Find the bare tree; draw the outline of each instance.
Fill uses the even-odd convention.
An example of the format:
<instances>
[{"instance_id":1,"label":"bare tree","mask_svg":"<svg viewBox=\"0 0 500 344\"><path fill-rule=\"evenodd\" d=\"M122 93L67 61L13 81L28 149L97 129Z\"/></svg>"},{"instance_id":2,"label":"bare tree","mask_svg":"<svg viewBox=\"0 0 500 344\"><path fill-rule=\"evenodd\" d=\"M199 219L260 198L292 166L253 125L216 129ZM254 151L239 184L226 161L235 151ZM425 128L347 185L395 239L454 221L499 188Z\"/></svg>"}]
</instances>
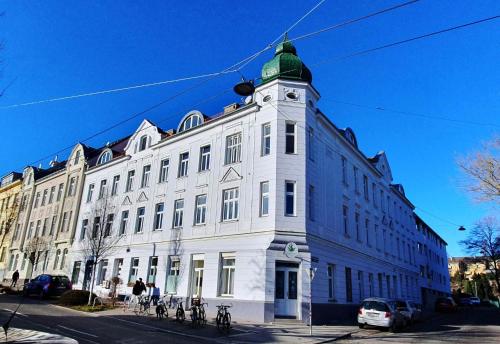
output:
<instances>
[{"instance_id":1,"label":"bare tree","mask_svg":"<svg viewBox=\"0 0 500 344\"><path fill-rule=\"evenodd\" d=\"M483 262L488 270L492 273L496 284L497 293L500 293L500 229L496 217L487 217L477 223L471 231L466 239L460 242L468 252L477 257L477 259Z\"/></svg>"},{"instance_id":2,"label":"bare tree","mask_svg":"<svg viewBox=\"0 0 500 344\"><path fill-rule=\"evenodd\" d=\"M31 264L31 271L29 276L31 277L40 260L40 258L43 252L47 251L50 245L49 241L43 237L35 236L24 246L24 251L28 259Z\"/></svg>"},{"instance_id":3,"label":"bare tree","mask_svg":"<svg viewBox=\"0 0 500 344\"><path fill-rule=\"evenodd\" d=\"M5 220L2 227L0 227L0 236L1 234L0 243L0 247L2 247L6 238L11 232L14 227L18 214L19 210L19 206L18 193L13 193L6 197L9 201L12 196L14 201L6 206L5 213Z\"/></svg>"},{"instance_id":4,"label":"bare tree","mask_svg":"<svg viewBox=\"0 0 500 344\"><path fill-rule=\"evenodd\" d=\"M171 232L170 244L169 251L169 256L178 258L178 265L176 273L172 274L172 276L169 272L167 279L171 280L167 280L167 287L170 287L170 291L176 290L181 279L183 274L184 269L184 265L181 260L183 254L182 239L182 231L178 228L174 228ZM174 262L172 260L170 263L172 270ZM168 293L168 289L164 292Z\"/></svg>"},{"instance_id":5,"label":"bare tree","mask_svg":"<svg viewBox=\"0 0 500 344\"><path fill-rule=\"evenodd\" d=\"M484 143L482 149L457 161L458 166L462 169L468 178L467 189L480 201L489 201L500 202L500 137L494 137L491 141Z\"/></svg>"},{"instance_id":6,"label":"bare tree","mask_svg":"<svg viewBox=\"0 0 500 344\"><path fill-rule=\"evenodd\" d=\"M93 206L89 215L89 227L83 235L83 240L81 244L81 252L85 261L90 261L92 267L88 305L92 303L92 295L94 287L96 270L99 263L114 253L118 244L122 237L116 233L112 233L113 222L114 218L114 206L106 193L96 201Z\"/></svg>"}]
</instances>

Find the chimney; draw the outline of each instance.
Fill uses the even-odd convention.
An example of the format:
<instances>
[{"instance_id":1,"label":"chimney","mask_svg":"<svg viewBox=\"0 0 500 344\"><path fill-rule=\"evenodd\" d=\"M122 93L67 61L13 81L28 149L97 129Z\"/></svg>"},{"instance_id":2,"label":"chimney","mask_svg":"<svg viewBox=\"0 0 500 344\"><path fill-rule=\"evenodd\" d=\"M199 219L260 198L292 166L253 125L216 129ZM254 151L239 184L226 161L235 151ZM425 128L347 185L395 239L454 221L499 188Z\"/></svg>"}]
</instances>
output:
<instances>
[{"instance_id":1,"label":"chimney","mask_svg":"<svg viewBox=\"0 0 500 344\"><path fill-rule=\"evenodd\" d=\"M231 113L238 109L241 106L237 103L233 103L224 107L224 115Z\"/></svg>"}]
</instances>

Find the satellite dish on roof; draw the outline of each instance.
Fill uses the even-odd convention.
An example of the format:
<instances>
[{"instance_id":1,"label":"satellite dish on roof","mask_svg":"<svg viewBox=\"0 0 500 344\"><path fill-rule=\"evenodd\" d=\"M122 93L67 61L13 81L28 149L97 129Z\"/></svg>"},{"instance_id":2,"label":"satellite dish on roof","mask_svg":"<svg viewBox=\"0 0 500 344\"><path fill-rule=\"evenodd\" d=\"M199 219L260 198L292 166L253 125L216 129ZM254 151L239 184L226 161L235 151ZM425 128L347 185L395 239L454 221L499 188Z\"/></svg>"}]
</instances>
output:
<instances>
[{"instance_id":1,"label":"satellite dish on roof","mask_svg":"<svg viewBox=\"0 0 500 344\"><path fill-rule=\"evenodd\" d=\"M234 86L233 89L236 94L243 96L249 96L253 94L255 90L255 87L252 80L248 80L248 81L243 78L242 77L242 81Z\"/></svg>"}]
</instances>

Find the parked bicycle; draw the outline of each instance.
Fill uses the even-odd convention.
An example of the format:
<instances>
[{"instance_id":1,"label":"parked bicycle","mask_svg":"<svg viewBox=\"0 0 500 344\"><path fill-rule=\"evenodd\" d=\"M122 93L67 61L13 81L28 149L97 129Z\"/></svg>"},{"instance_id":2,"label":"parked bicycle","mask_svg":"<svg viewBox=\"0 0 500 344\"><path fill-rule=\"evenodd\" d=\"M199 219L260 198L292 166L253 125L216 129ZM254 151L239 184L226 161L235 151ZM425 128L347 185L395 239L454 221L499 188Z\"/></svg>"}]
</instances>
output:
<instances>
[{"instance_id":1,"label":"parked bicycle","mask_svg":"<svg viewBox=\"0 0 500 344\"><path fill-rule=\"evenodd\" d=\"M169 295L165 295L160 299L158 300L156 308L156 315L159 320L163 319L163 317L168 318L168 308L170 307L172 300L172 295L168 296Z\"/></svg>"},{"instance_id":2,"label":"parked bicycle","mask_svg":"<svg viewBox=\"0 0 500 344\"><path fill-rule=\"evenodd\" d=\"M149 296L144 296L140 295L139 298L137 306L134 307L134 311L136 315L151 315L151 301Z\"/></svg>"},{"instance_id":3,"label":"parked bicycle","mask_svg":"<svg viewBox=\"0 0 500 344\"><path fill-rule=\"evenodd\" d=\"M175 314L176 318L176 321L180 323L183 323L185 319L185 312L183 307L183 303L182 299L180 300L176 300L177 306Z\"/></svg>"},{"instance_id":4,"label":"parked bicycle","mask_svg":"<svg viewBox=\"0 0 500 344\"><path fill-rule=\"evenodd\" d=\"M207 324L205 306L209 306L208 305L207 303L203 303L198 299L199 300L194 300L192 307L190 308L191 312L191 316L192 326L195 327L203 326Z\"/></svg>"},{"instance_id":5,"label":"parked bicycle","mask_svg":"<svg viewBox=\"0 0 500 344\"><path fill-rule=\"evenodd\" d=\"M217 327L219 331L227 332L230 330L231 322L231 315L228 310L228 309L232 307L232 305L226 305L220 304L222 305L217 305L217 309L218 309L217 313L216 320Z\"/></svg>"}]
</instances>

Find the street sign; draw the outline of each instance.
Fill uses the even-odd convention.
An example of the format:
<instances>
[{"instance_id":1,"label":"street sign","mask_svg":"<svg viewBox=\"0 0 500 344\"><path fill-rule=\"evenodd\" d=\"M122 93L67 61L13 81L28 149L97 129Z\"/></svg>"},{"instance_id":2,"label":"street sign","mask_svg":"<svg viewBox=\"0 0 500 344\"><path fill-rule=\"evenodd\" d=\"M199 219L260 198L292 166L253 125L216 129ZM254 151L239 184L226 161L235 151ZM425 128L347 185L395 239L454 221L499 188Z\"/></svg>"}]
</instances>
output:
<instances>
[{"instance_id":1,"label":"street sign","mask_svg":"<svg viewBox=\"0 0 500 344\"><path fill-rule=\"evenodd\" d=\"M287 258L294 258L299 254L297 245L293 242L290 242L286 244L284 252Z\"/></svg>"}]
</instances>

